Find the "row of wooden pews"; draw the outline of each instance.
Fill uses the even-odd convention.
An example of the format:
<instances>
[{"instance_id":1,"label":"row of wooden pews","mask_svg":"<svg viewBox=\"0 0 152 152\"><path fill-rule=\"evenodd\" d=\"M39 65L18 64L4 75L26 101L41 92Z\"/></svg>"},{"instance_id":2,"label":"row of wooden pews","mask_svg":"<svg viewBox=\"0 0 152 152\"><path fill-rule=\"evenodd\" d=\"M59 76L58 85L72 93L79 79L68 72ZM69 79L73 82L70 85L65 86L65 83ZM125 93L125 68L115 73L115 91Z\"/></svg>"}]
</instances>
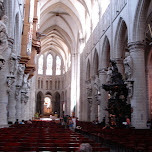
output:
<instances>
[{"instance_id":1,"label":"row of wooden pews","mask_svg":"<svg viewBox=\"0 0 152 152\"><path fill-rule=\"evenodd\" d=\"M96 140L97 138L102 144L103 142L105 143L112 147L114 147L115 151L123 151L121 150L130 151L134 151L139 152L137 151L144 152L152 152L152 130L150 129L122 129L118 128L112 129L102 129L102 127L93 125L92 123L86 122L80 122L76 123L80 126L79 132L86 134L89 136L96 136Z\"/></svg>"},{"instance_id":2,"label":"row of wooden pews","mask_svg":"<svg viewBox=\"0 0 152 152\"><path fill-rule=\"evenodd\" d=\"M88 143L92 146L93 150L93 152L95 151L106 152L110 152L110 148L103 148L101 144L89 139L85 137L79 133L73 132L70 130L65 128L59 124L53 122L47 121L32 121L32 124L21 124L13 125L8 128L1 128L0 131L0 151L49 151L58 152L56 151L77 152L81 143Z\"/></svg>"}]
</instances>

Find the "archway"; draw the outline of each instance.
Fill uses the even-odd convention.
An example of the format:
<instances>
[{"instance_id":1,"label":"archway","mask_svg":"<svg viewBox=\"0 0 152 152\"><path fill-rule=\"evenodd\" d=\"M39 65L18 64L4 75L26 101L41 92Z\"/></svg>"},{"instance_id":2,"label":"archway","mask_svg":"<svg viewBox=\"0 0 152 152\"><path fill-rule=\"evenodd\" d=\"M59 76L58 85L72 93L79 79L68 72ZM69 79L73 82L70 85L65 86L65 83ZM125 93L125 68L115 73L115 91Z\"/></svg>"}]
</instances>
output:
<instances>
[{"instance_id":1,"label":"archway","mask_svg":"<svg viewBox=\"0 0 152 152\"><path fill-rule=\"evenodd\" d=\"M99 64L99 59L97 50L95 49L93 61L93 68L94 72L93 70L93 75L98 75L99 77L99 71L98 73L99 68L98 70Z\"/></svg>"},{"instance_id":2,"label":"archway","mask_svg":"<svg viewBox=\"0 0 152 152\"><path fill-rule=\"evenodd\" d=\"M38 92L37 97L36 109L36 113L37 111L41 116L43 113L43 105L44 97L42 92L40 92L42 91Z\"/></svg>"},{"instance_id":3,"label":"archway","mask_svg":"<svg viewBox=\"0 0 152 152\"><path fill-rule=\"evenodd\" d=\"M123 61L125 57L125 53L128 52L129 54L128 47L128 29L126 23L123 19L124 18L120 17L117 27L117 29L115 37L115 47L116 53L115 60L116 60L119 71L123 76L125 79L124 70Z\"/></svg>"},{"instance_id":4,"label":"archway","mask_svg":"<svg viewBox=\"0 0 152 152\"><path fill-rule=\"evenodd\" d=\"M54 110L54 114L56 114L59 118L60 116L60 95L57 91L55 94Z\"/></svg>"}]
</instances>

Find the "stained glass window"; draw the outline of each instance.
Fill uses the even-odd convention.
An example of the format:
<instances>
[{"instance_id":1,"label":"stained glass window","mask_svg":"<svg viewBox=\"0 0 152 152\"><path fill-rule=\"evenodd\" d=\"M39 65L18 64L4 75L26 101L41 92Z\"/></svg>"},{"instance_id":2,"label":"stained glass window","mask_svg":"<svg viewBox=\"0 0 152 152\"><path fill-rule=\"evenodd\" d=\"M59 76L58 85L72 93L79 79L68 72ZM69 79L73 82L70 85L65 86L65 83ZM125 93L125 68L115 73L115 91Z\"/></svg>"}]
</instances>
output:
<instances>
[{"instance_id":1,"label":"stained glass window","mask_svg":"<svg viewBox=\"0 0 152 152\"><path fill-rule=\"evenodd\" d=\"M56 58L56 75L61 75L61 60L58 55Z\"/></svg>"},{"instance_id":2,"label":"stained glass window","mask_svg":"<svg viewBox=\"0 0 152 152\"><path fill-rule=\"evenodd\" d=\"M39 58L38 63L38 74L43 74L43 56L42 54Z\"/></svg>"},{"instance_id":3,"label":"stained glass window","mask_svg":"<svg viewBox=\"0 0 152 152\"><path fill-rule=\"evenodd\" d=\"M51 99L49 97L45 97L44 101L44 105L48 106L46 107L49 108L51 103Z\"/></svg>"},{"instance_id":4,"label":"stained glass window","mask_svg":"<svg viewBox=\"0 0 152 152\"><path fill-rule=\"evenodd\" d=\"M47 57L47 64L46 75L52 75L52 70L53 62L53 58L51 54L50 53Z\"/></svg>"}]
</instances>

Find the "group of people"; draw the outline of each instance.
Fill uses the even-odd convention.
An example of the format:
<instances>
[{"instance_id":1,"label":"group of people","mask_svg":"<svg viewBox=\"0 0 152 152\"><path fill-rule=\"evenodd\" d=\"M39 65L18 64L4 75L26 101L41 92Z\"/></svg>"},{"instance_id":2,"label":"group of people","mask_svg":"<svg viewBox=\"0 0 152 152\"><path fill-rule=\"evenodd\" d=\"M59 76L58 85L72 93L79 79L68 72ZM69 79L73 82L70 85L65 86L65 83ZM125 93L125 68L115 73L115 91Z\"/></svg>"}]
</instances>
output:
<instances>
[{"instance_id":1,"label":"group of people","mask_svg":"<svg viewBox=\"0 0 152 152\"><path fill-rule=\"evenodd\" d=\"M25 120L19 121L17 118L14 124L26 124L24 123L28 124L32 124L32 122L30 118L28 121L23 121Z\"/></svg>"},{"instance_id":2,"label":"group of people","mask_svg":"<svg viewBox=\"0 0 152 152\"><path fill-rule=\"evenodd\" d=\"M72 116L65 115L63 116L61 116L60 119L60 124L65 126L65 128L69 128L70 130L75 131L77 118L74 116L70 117Z\"/></svg>"},{"instance_id":3,"label":"group of people","mask_svg":"<svg viewBox=\"0 0 152 152\"><path fill-rule=\"evenodd\" d=\"M103 117L103 121L101 122L100 123L97 116L96 118L92 123L95 125L100 125L104 128L102 129L107 129L105 128L109 129L113 129L117 127L120 127L118 123L118 126L116 122L117 122L117 121L114 115L109 117L109 120L106 125L106 121L105 117ZM124 125L124 128L130 128L131 126L131 122L129 117L127 115L125 121L124 119L124 124L122 124L121 126L122 128L122 125Z\"/></svg>"}]
</instances>

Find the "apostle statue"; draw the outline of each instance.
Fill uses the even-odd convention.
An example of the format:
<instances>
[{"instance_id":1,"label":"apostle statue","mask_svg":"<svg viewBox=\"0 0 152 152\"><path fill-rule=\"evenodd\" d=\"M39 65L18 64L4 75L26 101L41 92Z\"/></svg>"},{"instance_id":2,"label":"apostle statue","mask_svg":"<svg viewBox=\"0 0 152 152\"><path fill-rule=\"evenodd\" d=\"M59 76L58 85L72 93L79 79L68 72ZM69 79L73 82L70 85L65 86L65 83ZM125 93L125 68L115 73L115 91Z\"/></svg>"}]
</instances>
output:
<instances>
[{"instance_id":1,"label":"apostle statue","mask_svg":"<svg viewBox=\"0 0 152 152\"><path fill-rule=\"evenodd\" d=\"M87 85L86 90L87 88L87 95L88 97L92 96L92 86L90 82L88 82Z\"/></svg>"},{"instance_id":2,"label":"apostle statue","mask_svg":"<svg viewBox=\"0 0 152 152\"><path fill-rule=\"evenodd\" d=\"M16 54L12 52L10 58L10 67L9 65L10 69L10 74L13 75L14 75L15 72L17 67L17 58Z\"/></svg>"},{"instance_id":3,"label":"apostle statue","mask_svg":"<svg viewBox=\"0 0 152 152\"><path fill-rule=\"evenodd\" d=\"M7 29L6 24L7 20L7 16L5 14L0 21L0 54L2 54L8 47L8 40Z\"/></svg>"},{"instance_id":4,"label":"apostle statue","mask_svg":"<svg viewBox=\"0 0 152 152\"><path fill-rule=\"evenodd\" d=\"M18 72L17 70L18 77L17 86L22 86L23 78L25 67L25 65L23 64L19 64L18 67Z\"/></svg>"},{"instance_id":5,"label":"apostle statue","mask_svg":"<svg viewBox=\"0 0 152 152\"><path fill-rule=\"evenodd\" d=\"M129 52L126 52L125 54L125 58L123 62L124 63L125 73L125 79L127 80L131 80L132 73L133 63L132 57L130 56Z\"/></svg>"},{"instance_id":6,"label":"apostle statue","mask_svg":"<svg viewBox=\"0 0 152 152\"><path fill-rule=\"evenodd\" d=\"M100 94L100 78L99 80L98 75L95 76L94 86L95 90L95 94Z\"/></svg>"},{"instance_id":7,"label":"apostle statue","mask_svg":"<svg viewBox=\"0 0 152 152\"><path fill-rule=\"evenodd\" d=\"M111 67L108 67L107 76L106 82L109 84L113 83L112 82L112 77L111 79L112 74L112 70Z\"/></svg>"}]
</instances>

